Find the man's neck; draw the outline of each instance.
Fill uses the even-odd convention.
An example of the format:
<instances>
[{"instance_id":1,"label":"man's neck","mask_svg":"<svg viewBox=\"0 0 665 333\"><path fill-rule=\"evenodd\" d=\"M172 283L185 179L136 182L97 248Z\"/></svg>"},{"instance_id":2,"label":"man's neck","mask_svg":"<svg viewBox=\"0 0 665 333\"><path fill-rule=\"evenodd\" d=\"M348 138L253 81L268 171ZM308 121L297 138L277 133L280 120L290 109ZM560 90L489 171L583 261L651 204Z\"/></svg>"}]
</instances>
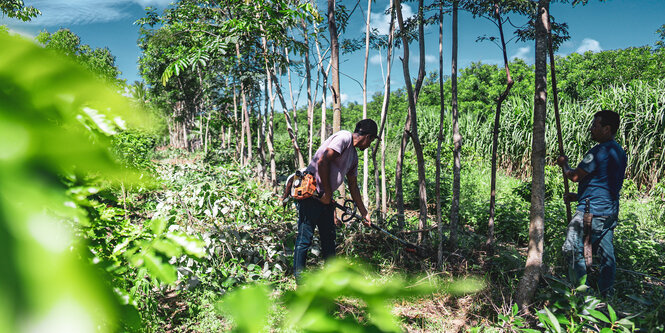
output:
<instances>
[{"instance_id":1,"label":"man's neck","mask_svg":"<svg viewBox=\"0 0 665 333\"><path fill-rule=\"evenodd\" d=\"M614 136L612 136L608 138L602 138L604 139L597 140L597 143L601 144L606 142L614 140Z\"/></svg>"}]
</instances>

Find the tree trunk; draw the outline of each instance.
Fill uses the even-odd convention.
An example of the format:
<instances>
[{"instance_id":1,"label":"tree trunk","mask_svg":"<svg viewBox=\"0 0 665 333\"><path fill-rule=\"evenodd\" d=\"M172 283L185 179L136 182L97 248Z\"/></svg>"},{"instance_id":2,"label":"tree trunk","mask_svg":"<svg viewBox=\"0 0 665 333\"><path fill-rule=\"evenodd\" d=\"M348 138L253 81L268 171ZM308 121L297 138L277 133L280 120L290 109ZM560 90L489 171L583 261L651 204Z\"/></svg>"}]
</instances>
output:
<instances>
[{"instance_id":1,"label":"tree trunk","mask_svg":"<svg viewBox=\"0 0 665 333\"><path fill-rule=\"evenodd\" d=\"M404 57L402 61L409 108L411 131L408 132L412 140L417 159L420 207L419 229L424 230L427 226L427 201L425 171L424 158L419 139L418 132L416 108L416 99L419 93L419 89L422 85L421 77L424 78L424 74L419 73L419 77L416 83L416 91L414 92L410 78L409 63L409 53L408 40L406 35L402 34ZM418 72L424 72L424 44L423 21L423 0L419 1L418 17L419 23L420 54L421 70ZM400 0L395 0L394 4L396 11L400 30L404 32L404 25L401 8ZM425 231L419 233L418 240L420 243L426 236Z\"/></svg>"},{"instance_id":2,"label":"tree trunk","mask_svg":"<svg viewBox=\"0 0 665 333\"><path fill-rule=\"evenodd\" d=\"M439 3L439 83L440 87L439 91L440 95L440 119L439 130L437 140L436 174L436 217L438 228L438 233L439 239L437 255L437 270L443 270L443 229L442 218L441 195L441 155L443 136L443 126L445 118L443 79L443 3L441 0Z\"/></svg>"},{"instance_id":3,"label":"tree trunk","mask_svg":"<svg viewBox=\"0 0 665 333\"><path fill-rule=\"evenodd\" d=\"M339 51L338 34L335 16L335 0L328 0L328 20L330 36L331 50L332 76L332 84L330 88L332 95L333 121L333 125L332 132L335 133L341 130L341 94L339 76ZM346 199L344 182L342 183L338 189L342 200Z\"/></svg>"},{"instance_id":4,"label":"tree trunk","mask_svg":"<svg viewBox=\"0 0 665 333\"><path fill-rule=\"evenodd\" d=\"M325 55L330 49L326 50L322 56L318 34L318 28L315 33L316 33L316 39L315 44L317 52L319 69L322 79L322 89L321 112L320 142L322 143L326 140L327 136L326 114L327 92L327 84L330 71L332 67L332 61L329 62L326 69L323 64Z\"/></svg>"},{"instance_id":5,"label":"tree trunk","mask_svg":"<svg viewBox=\"0 0 665 333\"><path fill-rule=\"evenodd\" d=\"M403 130L397 157L395 173L395 197L397 209L397 219L398 227L400 230L404 227L405 221L405 214L403 190L403 180L402 182L404 157L409 138L408 133L411 127L411 114L409 110L406 117L404 130Z\"/></svg>"},{"instance_id":6,"label":"tree trunk","mask_svg":"<svg viewBox=\"0 0 665 333\"><path fill-rule=\"evenodd\" d=\"M457 232L459 221L460 179L460 172L461 166L460 155L462 140L459 130L458 118L457 79L458 25L458 9L459 1L453 1L452 22L452 58L451 62L452 66L451 75L452 121L453 127L453 173L452 196L450 215L450 233L449 246L451 250L457 249L457 245L458 239Z\"/></svg>"},{"instance_id":7,"label":"tree trunk","mask_svg":"<svg viewBox=\"0 0 665 333\"><path fill-rule=\"evenodd\" d=\"M328 8L328 21L330 36L331 52L332 74L332 81L331 90L332 94L333 122L333 133L335 133L341 129L341 97L339 77L339 52L338 33L335 18L335 0L327 0Z\"/></svg>"},{"instance_id":8,"label":"tree trunk","mask_svg":"<svg viewBox=\"0 0 665 333\"><path fill-rule=\"evenodd\" d=\"M533 131L532 152L531 162L532 166L532 181L529 238L528 252L524 274L518 286L516 299L518 306L522 309L527 309L536 291L541 274L543 261L544 214L545 181L544 172L546 148L545 143L547 84L547 32L546 27L548 20L549 0L538 0L538 17L535 23L536 32L535 37L535 85Z\"/></svg>"},{"instance_id":9,"label":"tree trunk","mask_svg":"<svg viewBox=\"0 0 665 333\"><path fill-rule=\"evenodd\" d=\"M239 122L238 116L238 112L237 91L234 83L232 87L233 93L233 98L234 120L234 131L236 135L236 139L237 137L237 130ZM238 159L242 159L242 152L241 145L240 143L236 141L236 154L238 157ZM240 141L244 141L242 140L244 133L241 132Z\"/></svg>"},{"instance_id":10,"label":"tree trunk","mask_svg":"<svg viewBox=\"0 0 665 333\"><path fill-rule=\"evenodd\" d=\"M273 70L272 66L269 65L267 55L268 53L266 37L262 37L262 43L264 55L264 62L266 73L270 77L271 81L275 88L281 104L282 105L283 113L285 117L287 130L293 145L296 159L296 164L298 169L303 168L305 165L301 151L296 138L295 134L291 125L291 121L286 103L277 78Z\"/></svg>"},{"instance_id":11,"label":"tree trunk","mask_svg":"<svg viewBox=\"0 0 665 333\"><path fill-rule=\"evenodd\" d=\"M363 119L367 119L367 75L369 52L370 30L370 20L371 14L372 0L368 0L367 16L366 21L365 56L364 60L363 83ZM364 149L363 170L363 182L362 189L364 205L369 208L368 182L369 178L368 170L369 162L369 151Z\"/></svg>"},{"instance_id":12,"label":"tree trunk","mask_svg":"<svg viewBox=\"0 0 665 333\"><path fill-rule=\"evenodd\" d=\"M259 166L259 170L262 180L267 183L268 178L267 174L267 169L268 171L265 150L265 144L266 124L268 116L269 100L267 89L268 89L268 79L267 75L264 79L264 107L262 112L260 104L260 99L257 103L258 116L257 131L257 148L260 160Z\"/></svg>"},{"instance_id":13,"label":"tree trunk","mask_svg":"<svg viewBox=\"0 0 665 333\"><path fill-rule=\"evenodd\" d=\"M242 107L244 123L244 131L246 134L247 145L246 146L246 159L244 159L243 165L247 165L252 159L252 140L250 122L249 112L249 108L247 99L245 86L243 82L241 82L241 89Z\"/></svg>"},{"instance_id":14,"label":"tree trunk","mask_svg":"<svg viewBox=\"0 0 665 333\"><path fill-rule=\"evenodd\" d=\"M266 143L268 147L269 160L270 166L270 181L274 191L277 191L276 163L275 159L274 142L274 105L275 97L273 93L272 82L270 78L270 74L266 62L266 77L268 78L266 81L266 86L268 91L269 99L269 104L266 105L266 118L269 111L269 117Z\"/></svg>"},{"instance_id":15,"label":"tree trunk","mask_svg":"<svg viewBox=\"0 0 665 333\"><path fill-rule=\"evenodd\" d=\"M292 86L292 80L290 68L291 64L289 56L289 52L288 48L284 48L284 55L286 60L286 64L288 84L292 109L293 113L292 124L296 139L298 137L299 129L298 131L297 112L297 99L295 101Z\"/></svg>"},{"instance_id":16,"label":"tree trunk","mask_svg":"<svg viewBox=\"0 0 665 333\"><path fill-rule=\"evenodd\" d=\"M550 62L552 91L553 93L553 103L555 114L555 121L557 132L557 138L559 151L559 155L565 155L562 134L559 108L559 104L555 65L555 60L552 36L551 31L551 25L549 21L547 23L548 47ZM567 223L571 221L572 217L571 204L569 200L565 200ZM564 193L569 193L569 185L568 178L565 173L563 166L561 169L564 182Z\"/></svg>"},{"instance_id":17,"label":"tree trunk","mask_svg":"<svg viewBox=\"0 0 665 333\"><path fill-rule=\"evenodd\" d=\"M486 248L491 251L494 245L494 233L496 197L496 181L498 150L498 144L500 117L502 104L508 95L514 83L513 79L511 78L508 61L506 45L502 25L502 19L500 13L500 8L497 3L495 6L495 18L497 22L500 34L502 52L507 79L506 87L503 93L498 97L495 115L492 146L491 171L491 177L490 202L488 226L488 237L486 243Z\"/></svg>"},{"instance_id":18,"label":"tree trunk","mask_svg":"<svg viewBox=\"0 0 665 333\"><path fill-rule=\"evenodd\" d=\"M376 208L381 207L381 217L385 216L387 212L386 183L385 182L385 143L386 139L385 134L385 125L390 99L390 82L392 59L392 52L394 33L395 28L394 24L395 14L394 7L391 7L391 18L389 27L389 31L387 51L387 71L384 88L384 95L381 112L381 118L380 122L379 135L381 138L381 177L379 181L379 169L376 165L376 156L378 148L376 144L372 152L372 160L374 161L375 175ZM379 195L379 191L381 192L381 196Z\"/></svg>"},{"instance_id":19,"label":"tree trunk","mask_svg":"<svg viewBox=\"0 0 665 333\"><path fill-rule=\"evenodd\" d=\"M310 49L309 42L309 38L306 21L303 19L301 22L303 31L303 35L305 47L304 57L306 82L307 96L307 113L308 135L308 161L310 161L312 157L313 141L313 118L314 98L311 92L311 67L309 55Z\"/></svg>"}]
</instances>

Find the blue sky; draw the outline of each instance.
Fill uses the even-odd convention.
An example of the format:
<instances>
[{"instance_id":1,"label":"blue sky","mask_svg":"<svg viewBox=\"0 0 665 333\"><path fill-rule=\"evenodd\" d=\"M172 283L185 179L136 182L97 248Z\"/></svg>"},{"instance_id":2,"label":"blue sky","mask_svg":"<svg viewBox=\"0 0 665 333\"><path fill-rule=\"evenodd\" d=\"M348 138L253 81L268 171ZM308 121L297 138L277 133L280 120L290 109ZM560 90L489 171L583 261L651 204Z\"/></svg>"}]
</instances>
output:
<instances>
[{"instance_id":1,"label":"blue sky","mask_svg":"<svg viewBox=\"0 0 665 333\"><path fill-rule=\"evenodd\" d=\"M13 31L32 36L43 30L53 32L60 28L68 28L81 37L83 43L96 47L109 47L124 78L129 83L140 79L137 67L137 60L140 55L136 42L138 38L138 27L132 23L144 14L144 6L152 6L163 10L172 0L25 0L26 4L40 9L44 15L25 23L0 17L0 24L8 25ZM665 0L610 0L603 2L590 0L588 5L573 7L569 4L554 3L551 7L551 13L560 22L568 22L571 39L560 48L559 54L565 55L576 52L608 50L633 46L653 45L657 39L656 29L665 23ZM496 27L485 19L473 19L468 13L460 12L459 33L459 66L463 68L472 62L501 63L500 49L490 42L475 43L477 37L485 34L496 35ZM343 102L353 101L362 102L362 87L355 81L362 81L364 49L355 53L343 55L340 68L343 73L341 84ZM368 79L368 96L383 90L382 62L385 68L385 55L371 50ZM426 71L438 71L438 25L426 28ZM367 1L360 0L359 8L355 11L343 38L358 38L364 33ZM370 23L379 30L387 30L389 17L382 13L387 7L388 1L374 1ZM508 55L525 59L529 63L533 63L534 43L513 43L508 45ZM444 73L450 73L450 49L451 17L447 15L444 19ZM392 80L392 91L404 85L401 63L397 60L393 63ZM417 44L410 47L412 61L410 63L412 75L416 76L418 55ZM403 10L406 17L415 11L415 3L406 3ZM342 0L349 9L355 6L356 1ZM516 17L513 22L521 24L525 19ZM304 105L304 91L298 105ZM401 56L403 51L397 48L395 54ZM506 33L512 36L512 30L506 27Z\"/></svg>"}]
</instances>

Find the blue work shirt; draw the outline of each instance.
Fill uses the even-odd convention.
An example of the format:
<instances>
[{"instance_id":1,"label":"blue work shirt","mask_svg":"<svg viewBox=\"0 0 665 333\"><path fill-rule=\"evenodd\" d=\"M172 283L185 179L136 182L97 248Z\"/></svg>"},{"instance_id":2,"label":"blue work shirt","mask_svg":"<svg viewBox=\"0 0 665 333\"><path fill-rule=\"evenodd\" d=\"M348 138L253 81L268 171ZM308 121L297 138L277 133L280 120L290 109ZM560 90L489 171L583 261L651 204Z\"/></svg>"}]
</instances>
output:
<instances>
[{"instance_id":1,"label":"blue work shirt","mask_svg":"<svg viewBox=\"0 0 665 333\"><path fill-rule=\"evenodd\" d=\"M618 215L619 207L619 193L622 187L627 163L627 157L624 151L618 143L614 139L598 144L586 153L582 161L577 167L589 173L579 182L578 193L578 205L577 210L584 211L586 203L586 198L590 199L590 212L596 216L609 216Z\"/></svg>"}]
</instances>

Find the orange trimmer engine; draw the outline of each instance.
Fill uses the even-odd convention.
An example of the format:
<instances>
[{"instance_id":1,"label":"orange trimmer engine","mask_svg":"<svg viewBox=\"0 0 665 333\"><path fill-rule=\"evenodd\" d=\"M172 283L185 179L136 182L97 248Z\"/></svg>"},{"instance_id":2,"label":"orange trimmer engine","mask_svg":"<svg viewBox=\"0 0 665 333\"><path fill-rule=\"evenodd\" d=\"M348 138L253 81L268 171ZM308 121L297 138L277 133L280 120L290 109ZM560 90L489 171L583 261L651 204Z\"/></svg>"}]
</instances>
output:
<instances>
[{"instance_id":1,"label":"orange trimmer engine","mask_svg":"<svg viewBox=\"0 0 665 333\"><path fill-rule=\"evenodd\" d=\"M317 192L316 187L316 180L313 174L307 171L301 172L299 169L295 174L293 182L292 191L291 196L297 200L301 200L309 198L313 196Z\"/></svg>"}]
</instances>

